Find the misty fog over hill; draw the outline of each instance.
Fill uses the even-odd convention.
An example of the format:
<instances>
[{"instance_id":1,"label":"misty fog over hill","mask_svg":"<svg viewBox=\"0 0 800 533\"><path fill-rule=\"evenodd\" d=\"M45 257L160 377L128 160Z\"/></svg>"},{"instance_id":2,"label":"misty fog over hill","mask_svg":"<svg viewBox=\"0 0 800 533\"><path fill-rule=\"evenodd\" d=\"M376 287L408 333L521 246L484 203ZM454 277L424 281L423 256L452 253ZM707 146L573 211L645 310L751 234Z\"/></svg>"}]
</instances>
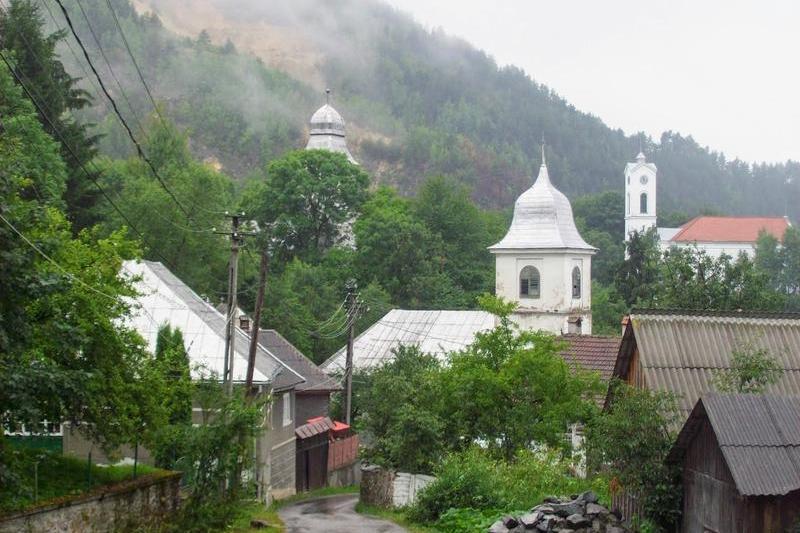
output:
<instances>
[{"instance_id":1,"label":"misty fog over hill","mask_svg":"<svg viewBox=\"0 0 800 533\"><path fill-rule=\"evenodd\" d=\"M546 138L548 162L554 182L570 197L607 190L623 190L623 165L634 158L640 146L659 169L659 205L662 214L677 211L690 215L705 211L736 214L795 215L800 183L800 163L751 166L699 145L689 136L667 131L658 139L623 134L606 126L600 118L577 110L533 74L513 67L498 67L491 57L460 39L423 28L410 17L376 0L329 2L283 0L275 2L198 0L188 5L177 0L113 0L144 74L165 114L188 131L193 151L201 158L219 164L231 175L242 178L261 172L266 162L287 150L304 146L308 117L324 100L325 87L333 89L333 103L348 122L348 142L354 155L377 181L397 186L403 192L412 195L423 178L434 173L452 176L471 187L475 198L487 207L507 208L522 189L529 185L539 163L541 136ZM126 57L106 5L96 0L83 2L101 42L134 108L122 112L143 117L148 108L144 91ZM100 103L86 113L106 136L102 146L107 153L120 156L130 149ZM64 47L61 54L69 68L77 64ZM78 29L89 43L92 39L85 24Z\"/></svg>"}]
</instances>

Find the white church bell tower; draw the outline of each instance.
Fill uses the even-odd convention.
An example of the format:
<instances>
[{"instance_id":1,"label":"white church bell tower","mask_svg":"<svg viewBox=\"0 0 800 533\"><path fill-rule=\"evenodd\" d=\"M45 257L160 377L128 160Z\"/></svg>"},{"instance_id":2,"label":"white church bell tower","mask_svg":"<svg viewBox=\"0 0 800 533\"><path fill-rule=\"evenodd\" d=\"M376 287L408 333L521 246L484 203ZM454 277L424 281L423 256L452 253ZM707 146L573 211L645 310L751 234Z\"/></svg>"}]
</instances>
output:
<instances>
[{"instance_id":1,"label":"white church bell tower","mask_svg":"<svg viewBox=\"0 0 800 533\"><path fill-rule=\"evenodd\" d=\"M635 162L627 163L625 169L625 242L633 231L641 232L657 225L656 213L656 188L657 168L655 164L646 162L646 157L641 151L637 156Z\"/></svg>"},{"instance_id":2,"label":"white church bell tower","mask_svg":"<svg viewBox=\"0 0 800 533\"><path fill-rule=\"evenodd\" d=\"M496 295L519 305L512 318L523 329L544 331L556 334L578 333L591 335L591 259L597 250L582 239L575 225L569 200L551 184L542 147L542 162L536 182L517 199L510 229L502 240L489 248L496 259Z\"/></svg>"}]
</instances>

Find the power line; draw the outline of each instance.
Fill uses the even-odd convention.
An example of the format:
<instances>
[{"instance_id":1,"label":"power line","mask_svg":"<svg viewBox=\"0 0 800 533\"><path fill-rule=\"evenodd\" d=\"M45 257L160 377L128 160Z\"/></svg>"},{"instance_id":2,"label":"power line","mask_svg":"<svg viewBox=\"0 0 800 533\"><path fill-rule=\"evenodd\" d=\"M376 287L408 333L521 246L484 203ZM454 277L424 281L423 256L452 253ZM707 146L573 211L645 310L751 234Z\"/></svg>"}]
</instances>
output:
<instances>
[{"instance_id":1,"label":"power line","mask_svg":"<svg viewBox=\"0 0 800 533\"><path fill-rule=\"evenodd\" d=\"M135 68L155 111L162 123L165 122L152 95L148 85L145 80L137 62L132 52L128 41L124 33L116 13L110 0L105 0L108 7L111 12L117 28L119 31L128 54L132 61ZM80 5L80 0L77 1Z\"/></svg>"},{"instance_id":2,"label":"power line","mask_svg":"<svg viewBox=\"0 0 800 533\"><path fill-rule=\"evenodd\" d=\"M146 162L155 177L174 202L187 218L191 221L191 217L186 209L172 192L158 173L153 164L145 154L141 146L134 136L130 127L120 112L116 102L107 89L91 59L86 48L77 33L68 12L65 7L62 0L56 0L75 39L82 51L84 56L102 89L106 97L111 103L115 113L123 125L128 135L135 146L139 157Z\"/></svg>"},{"instance_id":3,"label":"power line","mask_svg":"<svg viewBox=\"0 0 800 533\"><path fill-rule=\"evenodd\" d=\"M172 264L164 255L159 252L157 248L152 247L144 235L131 221L101 186L91 173L86 168L84 164L77 155L50 118L43 107L30 91L17 72L12 66L4 53L0 49L0 57L12 75L39 112L49 125L64 147L76 162L87 178L91 181L112 207L151 250L152 250L168 265L172 268L175 268Z\"/></svg>"}]
</instances>

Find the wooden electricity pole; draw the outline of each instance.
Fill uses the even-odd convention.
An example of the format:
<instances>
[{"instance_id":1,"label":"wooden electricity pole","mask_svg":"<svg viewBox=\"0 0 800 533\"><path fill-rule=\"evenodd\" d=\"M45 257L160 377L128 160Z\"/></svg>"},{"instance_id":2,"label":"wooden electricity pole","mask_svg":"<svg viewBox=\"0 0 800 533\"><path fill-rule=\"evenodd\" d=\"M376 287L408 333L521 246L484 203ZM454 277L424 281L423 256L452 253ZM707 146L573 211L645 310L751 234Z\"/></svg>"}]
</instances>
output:
<instances>
[{"instance_id":1,"label":"wooden electricity pole","mask_svg":"<svg viewBox=\"0 0 800 533\"><path fill-rule=\"evenodd\" d=\"M251 398L254 395L252 386L258 339L262 307L263 307L269 264L269 253L266 245L262 251L259 272L259 280L253 317L250 336L250 343L248 357L248 363L245 386L247 398Z\"/></svg>"},{"instance_id":2,"label":"wooden electricity pole","mask_svg":"<svg viewBox=\"0 0 800 533\"><path fill-rule=\"evenodd\" d=\"M231 217L231 232L222 232L222 234L230 236L231 242L229 266L229 275L227 301L227 309L225 339L223 382L226 394L231 395L233 383L233 361L235 357L234 345L235 341L238 282L238 258L240 246L243 240L243 235L239 232L240 219L243 213L225 216Z\"/></svg>"},{"instance_id":3,"label":"wooden electricity pole","mask_svg":"<svg viewBox=\"0 0 800 533\"><path fill-rule=\"evenodd\" d=\"M346 424L351 425L352 397L353 354L354 334L354 328L357 315L357 303L356 284L354 280L350 280L347 284L347 313L348 335L346 357L345 380L346 397L345 410Z\"/></svg>"}]
</instances>

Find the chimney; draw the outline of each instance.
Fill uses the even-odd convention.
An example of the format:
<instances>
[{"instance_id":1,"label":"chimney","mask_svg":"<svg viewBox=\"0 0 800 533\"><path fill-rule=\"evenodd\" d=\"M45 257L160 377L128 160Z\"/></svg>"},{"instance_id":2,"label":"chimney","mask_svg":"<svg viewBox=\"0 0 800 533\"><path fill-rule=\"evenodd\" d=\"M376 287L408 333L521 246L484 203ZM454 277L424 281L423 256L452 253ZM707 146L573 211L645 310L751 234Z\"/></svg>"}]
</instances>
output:
<instances>
[{"instance_id":1,"label":"chimney","mask_svg":"<svg viewBox=\"0 0 800 533\"><path fill-rule=\"evenodd\" d=\"M239 317L239 326L243 331L248 332L250 331L250 319L247 315L243 314Z\"/></svg>"},{"instance_id":2,"label":"chimney","mask_svg":"<svg viewBox=\"0 0 800 533\"><path fill-rule=\"evenodd\" d=\"M630 317L629 315L625 315L622 319L621 323L622 331L622 335L624 336L626 330L628 325L630 322Z\"/></svg>"},{"instance_id":3,"label":"chimney","mask_svg":"<svg viewBox=\"0 0 800 533\"><path fill-rule=\"evenodd\" d=\"M582 318L578 316L573 316L568 318L568 334L573 334L580 335L582 332Z\"/></svg>"}]
</instances>

